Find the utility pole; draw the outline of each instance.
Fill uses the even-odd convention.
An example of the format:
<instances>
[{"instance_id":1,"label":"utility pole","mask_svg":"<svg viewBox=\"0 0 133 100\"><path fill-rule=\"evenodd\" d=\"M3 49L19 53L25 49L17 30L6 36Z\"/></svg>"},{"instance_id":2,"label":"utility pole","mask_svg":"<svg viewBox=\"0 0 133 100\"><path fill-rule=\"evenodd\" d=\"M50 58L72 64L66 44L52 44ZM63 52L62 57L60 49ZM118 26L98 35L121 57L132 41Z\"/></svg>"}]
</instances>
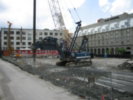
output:
<instances>
[{"instance_id":1,"label":"utility pole","mask_svg":"<svg viewBox=\"0 0 133 100\"><path fill-rule=\"evenodd\" d=\"M22 37L23 31L21 26L20 33L20 48L22 48Z\"/></svg>"},{"instance_id":2,"label":"utility pole","mask_svg":"<svg viewBox=\"0 0 133 100\"><path fill-rule=\"evenodd\" d=\"M34 0L33 5L33 46L35 45L36 39L36 0ZM33 61L34 63L36 60L36 49L37 48L33 47Z\"/></svg>"}]
</instances>

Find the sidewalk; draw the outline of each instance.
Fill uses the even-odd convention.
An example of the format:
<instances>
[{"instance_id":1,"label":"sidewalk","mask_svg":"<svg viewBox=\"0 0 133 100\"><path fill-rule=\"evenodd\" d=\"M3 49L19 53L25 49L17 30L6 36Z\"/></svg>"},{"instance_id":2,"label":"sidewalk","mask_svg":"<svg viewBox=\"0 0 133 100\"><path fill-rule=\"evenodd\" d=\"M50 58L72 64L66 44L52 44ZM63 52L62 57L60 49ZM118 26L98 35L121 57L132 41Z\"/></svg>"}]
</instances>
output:
<instances>
[{"instance_id":1,"label":"sidewalk","mask_svg":"<svg viewBox=\"0 0 133 100\"><path fill-rule=\"evenodd\" d=\"M84 100L80 98L79 97L72 94L65 89L56 86L47 81L42 80L35 76L23 71L16 67L14 65L1 60L0 58L0 64L1 62L0 68L0 72L3 71L3 73L0 73L1 74L5 73L4 78L5 82L6 85L9 89L11 96L12 94L13 98L6 98L5 100L46 100L44 99L49 100ZM8 93L9 93L8 91L6 91L6 95L5 97L9 95ZM2 77L0 80L1 81ZM1 99L3 100L5 99ZM8 79L10 80L7 80Z\"/></svg>"}]
</instances>

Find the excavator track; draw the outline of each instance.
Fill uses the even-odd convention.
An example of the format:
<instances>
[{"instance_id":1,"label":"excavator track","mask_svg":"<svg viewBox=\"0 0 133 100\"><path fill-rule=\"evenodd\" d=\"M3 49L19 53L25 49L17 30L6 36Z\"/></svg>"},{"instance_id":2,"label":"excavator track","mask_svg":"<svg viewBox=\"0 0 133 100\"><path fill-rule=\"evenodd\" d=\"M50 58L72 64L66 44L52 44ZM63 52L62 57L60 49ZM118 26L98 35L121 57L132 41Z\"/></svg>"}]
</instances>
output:
<instances>
[{"instance_id":1,"label":"excavator track","mask_svg":"<svg viewBox=\"0 0 133 100\"><path fill-rule=\"evenodd\" d=\"M76 62L66 61L60 61L56 63L56 65L61 66L74 67L80 67L85 66L83 67L87 66L85 67L90 66L92 65L92 61L91 60L89 61L80 61Z\"/></svg>"}]
</instances>

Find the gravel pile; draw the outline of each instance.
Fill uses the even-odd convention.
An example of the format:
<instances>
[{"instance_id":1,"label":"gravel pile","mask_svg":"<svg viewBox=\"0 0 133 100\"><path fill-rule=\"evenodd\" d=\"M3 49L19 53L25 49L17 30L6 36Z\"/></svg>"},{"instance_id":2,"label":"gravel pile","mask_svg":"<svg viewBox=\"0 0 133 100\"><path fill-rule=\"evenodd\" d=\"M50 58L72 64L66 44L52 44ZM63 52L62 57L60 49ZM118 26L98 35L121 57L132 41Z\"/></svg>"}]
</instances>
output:
<instances>
[{"instance_id":1,"label":"gravel pile","mask_svg":"<svg viewBox=\"0 0 133 100\"><path fill-rule=\"evenodd\" d=\"M128 70L133 71L133 61L128 60L128 61L125 62L119 65L118 64L118 68L123 69L124 71L124 69Z\"/></svg>"}]
</instances>

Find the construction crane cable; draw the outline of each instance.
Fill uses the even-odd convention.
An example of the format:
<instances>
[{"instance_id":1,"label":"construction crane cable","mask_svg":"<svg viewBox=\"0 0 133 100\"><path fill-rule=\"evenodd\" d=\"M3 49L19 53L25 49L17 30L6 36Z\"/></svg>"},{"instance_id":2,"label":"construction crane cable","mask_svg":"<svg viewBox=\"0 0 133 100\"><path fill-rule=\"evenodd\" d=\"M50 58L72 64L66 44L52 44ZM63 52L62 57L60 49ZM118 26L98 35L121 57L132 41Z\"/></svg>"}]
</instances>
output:
<instances>
[{"instance_id":1,"label":"construction crane cable","mask_svg":"<svg viewBox=\"0 0 133 100\"><path fill-rule=\"evenodd\" d=\"M72 14L72 12L68 5L69 4L65 1L67 0L64 0L65 5L68 11L72 18L75 24L76 22L76 17L75 19L73 15L75 14ZM78 12L75 12L77 10L74 10L74 11L76 15L78 18L79 19L80 19L77 13ZM73 4L71 2L72 8L74 8Z\"/></svg>"},{"instance_id":2,"label":"construction crane cable","mask_svg":"<svg viewBox=\"0 0 133 100\"><path fill-rule=\"evenodd\" d=\"M66 7L74 22L75 24L76 22L76 20L73 15L75 14L72 14L72 12L70 8L68 7L68 3L64 0L65 4ZM72 6L74 10L73 10L80 21L81 21L81 20L78 13L77 9L75 8L72 2L71 1L71 6ZM79 46L76 42L75 44L75 48L79 48ZM79 30L82 31L84 30Z\"/></svg>"},{"instance_id":3,"label":"construction crane cable","mask_svg":"<svg viewBox=\"0 0 133 100\"><path fill-rule=\"evenodd\" d=\"M80 20L81 20L78 13L76 8L74 8L74 10L76 14L79 19Z\"/></svg>"},{"instance_id":4,"label":"construction crane cable","mask_svg":"<svg viewBox=\"0 0 133 100\"><path fill-rule=\"evenodd\" d=\"M74 10L75 13L79 20L81 20L81 18L79 16L78 12L76 8L72 2L71 0L69 1L71 5Z\"/></svg>"},{"instance_id":5,"label":"construction crane cable","mask_svg":"<svg viewBox=\"0 0 133 100\"><path fill-rule=\"evenodd\" d=\"M72 14L72 13L69 7L67 2L64 0L64 2L65 6L64 4L65 7L68 11L72 18L74 22L75 24L76 22L73 15Z\"/></svg>"},{"instance_id":6,"label":"construction crane cable","mask_svg":"<svg viewBox=\"0 0 133 100\"><path fill-rule=\"evenodd\" d=\"M50 5L50 1L48 0L48 2L50 10L52 17L55 27L57 26L54 20L54 16L53 18L54 15L52 13L52 7Z\"/></svg>"},{"instance_id":7,"label":"construction crane cable","mask_svg":"<svg viewBox=\"0 0 133 100\"><path fill-rule=\"evenodd\" d=\"M75 24L76 22L76 20L75 20L73 15L72 14L70 9L68 7L68 10Z\"/></svg>"}]
</instances>

